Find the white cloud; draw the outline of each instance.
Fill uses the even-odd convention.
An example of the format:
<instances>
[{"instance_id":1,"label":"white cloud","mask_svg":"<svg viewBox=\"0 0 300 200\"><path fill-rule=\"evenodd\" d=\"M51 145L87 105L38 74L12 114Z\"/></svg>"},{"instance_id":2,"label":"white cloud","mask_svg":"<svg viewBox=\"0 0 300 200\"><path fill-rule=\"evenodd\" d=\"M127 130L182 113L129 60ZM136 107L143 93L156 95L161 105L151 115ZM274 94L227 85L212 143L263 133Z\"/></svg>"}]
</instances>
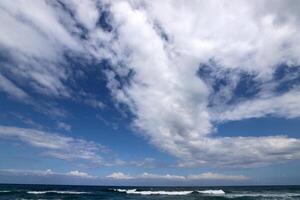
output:
<instances>
[{"instance_id":1,"label":"white cloud","mask_svg":"<svg viewBox=\"0 0 300 200\"><path fill-rule=\"evenodd\" d=\"M143 173L143 174L139 176L139 178L148 179L159 179L174 180L184 180L185 178L184 176L176 175L172 175L168 174L164 175L161 175L149 173L144 172L146 173Z\"/></svg>"},{"instance_id":2,"label":"white cloud","mask_svg":"<svg viewBox=\"0 0 300 200\"><path fill-rule=\"evenodd\" d=\"M248 180L249 178L243 175L226 175L217 173L207 172L208 173L204 173L195 175L191 175L187 176L187 179L192 180L226 180L237 181Z\"/></svg>"},{"instance_id":3,"label":"white cloud","mask_svg":"<svg viewBox=\"0 0 300 200\"><path fill-rule=\"evenodd\" d=\"M9 80L0 74L0 90L1 90L8 93L9 94L18 99L27 99L29 97L22 89L18 87L13 83Z\"/></svg>"},{"instance_id":4,"label":"white cloud","mask_svg":"<svg viewBox=\"0 0 300 200\"><path fill-rule=\"evenodd\" d=\"M51 133L39 130L32 129L28 128L22 128L6 126L0 126L0 137L3 138L20 141L32 146L44 149L43 154L52 157L60 159L72 161L73 160L82 160L101 165L102 164L102 157L100 156L106 149L101 145L88 141L67 136L63 136L55 133Z\"/></svg>"},{"instance_id":5,"label":"white cloud","mask_svg":"<svg viewBox=\"0 0 300 200\"><path fill-rule=\"evenodd\" d=\"M3 172L8 174L11 173L9 174L20 175L27 175L44 176L50 176L58 173L52 171L51 169L43 170L28 170L12 169L0 169L0 172Z\"/></svg>"},{"instance_id":6,"label":"white cloud","mask_svg":"<svg viewBox=\"0 0 300 200\"><path fill-rule=\"evenodd\" d=\"M72 69L68 66L69 58L79 57L83 60L90 60L91 56L97 56L99 60L103 57L106 51L98 46L102 42L107 38L101 29L96 29L100 13L99 4L94 1L62 1L60 2L43 0L38 2L30 1L25 3L18 0L13 2L5 0L0 2L0 25L6 28L0 30L0 41L1 55L3 54L6 59L1 60L2 70L0 71L2 78L0 89L12 96L19 98L25 97L16 86L26 84L26 90L36 92L43 95L58 98L74 98L76 91L67 84L73 77ZM3 80L5 78L11 80L15 83L15 88L6 81L5 86ZM81 38L84 33L84 29L88 29L86 39ZM65 56L68 55L68 60Z\"/></svg>"},{"instance_id":7,"label":"white cloud","mask_svg":"<svg viewBox=\"0 0 300 200\"><path fill-rule=\"evenodd\" d=\"M87 1L72 0L70 1L64 1L64 2L75 14L75 16L80 23L84 25L84 27L88 28L89 30L94 29L98 19L99 19L99 11L97 5L98 4L100 4L93 0Z\"/></svg>"},{"instance_id":8,"label":"white cloud","mask_svg":"<svg viewBox=\"0 0 300 200\"><path fill-rule=\"evenodd\" d=\"M197 74L201 63L216 62L210 68L220 74L228 69L238 80L241 72L255 75L262 84L272 81L273 72L279 64L285 63L291 67L299 64L299 23L293 19L293 13L287 12L281 12L273 7L269 9L265 7L266 1L245 2L237 1L230 4L224 1L163 1L154 1L142 3L138 1L118 1L111 3L110 10L113 16L112 25L118 29L118 39L112 46L117 55L111 63L117 63L121 61L122 65L115 65L113 71L107 72L108 86L117 102L125 104L134 115L133 125L156 146L168 152L182 160L182 166L197 166L205 164L211 164L221 166L254 166L279 162L283 162L300 158L299 139L282 136L258 137L225 137L212 135L216 130L212 122L235 120L240 120L253 117L263 117L269 114L282 117L297 117L300 110L297 103L298 92L288 91L283 95L278 95L272 92L274 88L260 87L263 89L257 98L246 101L241 101L238 106L227 107L222 103L209 108L209 97L213 95L212 86L202 80ZM228 88L221 88L228 100L234 97L234 81L229 80ZM134 71L127 85L122 85L119 79L128 79L129 71ZM284 3L276 1L275 5L284 4L288 8L292 7L291 1ZM161 36L166 33L166 37Z\"/></svg>"},{"instance_id":9,"label":"white cloud","mask_svg":"<svg viewBox=\"0 0 300 200\"><path fill-rule=\"evenodd\" d=\"M92 178L94 177L85 172L81 172L77 170L74 171L70 171L70 172L66 174L68 175L77 177L86 178Z\"/></svg>"},{"instance_id":10,"label":"white cloud","mask_svg":"<svg viewBox=\"0 0 300 200\"><path fill-rule=\"evenodd\" d=\"M81 178L96 178L96 176L89 175L88 173L77 171L79 170L71 171L67 173L56 172L50 169L44 170L26 170L8 169L0 169L0 172L3 172L7 174L22 175L29 176L42 176L46 177L55 176L65 176Z\"/></svg>"},{"instance_id":11,"label":"white cloud","mask_svg":"<svg viewBox=\"0 0 300 200\"><path fill-rule=\"evenodd\" d=\"M160 174L156 174L144 172L143 174L135 175L136 176L126 175L121 172L115 172L105 177L110 178L117 180L139 179L148 180L154 179L157 180L163 180L176 181L174 180L181 181L187 181L208 180L212 180L233 181L241 181L248 180L249 178L243 175L228 175L217 173L208 172L206 173L189 175L185 176L179 175L174 175L166 174L164 175Z\"/></svg>"},{"instance_id":12,"label":"white cloud","mask_svg":"<svg viewBox=\"0 0 300 200\"><path fill-rule=\"evenodd\" d=\"M115 172L111 174L106 176L106 178L109 178L117 180L125 180L132 179L133 177L129 175L127 175L121 172Z\"/></svg>"},{"instance_id":13,"label":"white cloud","mask_svg":"<svg viewBox=\"0 0 300 200\"><path fill-rule=\"evenodd\" d=\"M6 1L0 3L1 14L0 25L6 28L0 30L0 48L8 53L8 60L13 59L12 62L2 64L4 69L10 72L9 78L20 84L25 82L30 83L26 85L31 88L44 95L68 97L70 92L63 82L67 80L67 70L62 66L64 61L62 56L65 49L72 49L73 53L82 51L83 49L76 39L60 21L67 20L67 24L73 24L66 15L60 17L59 14L61 14L58 8L51 6L49 2L43 1L36 2L32 1L25 3L21 1L16 2Z\"/></svg>"},{"instance_id":14,"label":"white cloud","mask_svg":"<svg viewBox=\"0 0 300 200\"><path fill-rule=\"evenodd\" d=\"M249 100L233 106L229 109L221 113L216 114L216 120L224 121L239 120L250 118L256 118L263 117L267 115L272 115L282 117L291 118L295 118L300 116L300 107L299 103L300 97L300 93L299 88L290 91L284 94L275 96L258 98L254 100Z\"/></svg>"},{"instance_id":15,"label":"white cloud","mask_svg":"<svg viewBox=\"0 0 300 200\"><path fill-rule=\"evenodd\" d=\"M183 181L187 182L192 181L208 180L223 181L245 181L250 179L249 177L242 175L229 175L217 173L208 172L200 174L193 174L185 176L180 175L160 174L147 173L145 172L141 174L133 175L125 174L121 172L115 172L106 176L106 178L118 181L119 180L154 180L177 181ZM104 177L94 176L87 173L76 170L68 172L63 173L54 171L50 169L44 170L30 170L4 169L0 169L0 173L2 172L8 174L20 175L43 176L47 177L56 176L65 176L77 178L94 179L103 179Z\"/></svg>"}]
</instances>

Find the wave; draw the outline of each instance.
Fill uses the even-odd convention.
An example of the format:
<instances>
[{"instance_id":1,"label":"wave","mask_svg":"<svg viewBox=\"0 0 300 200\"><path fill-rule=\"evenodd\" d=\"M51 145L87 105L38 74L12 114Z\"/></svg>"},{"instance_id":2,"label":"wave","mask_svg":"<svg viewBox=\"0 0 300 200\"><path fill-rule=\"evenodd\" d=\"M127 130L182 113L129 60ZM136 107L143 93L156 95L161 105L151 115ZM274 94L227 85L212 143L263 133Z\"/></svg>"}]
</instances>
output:
<instances>
[{"instance_id":1,"label":"wave","mask_svg":"<svg viewBox=\"0 0 300 200\"><path fill-rule=\"evenodd\" d=\"M196 191L199 193L203 194L218 195L223 195L226 193L222 190L204 190L200 191Z\"/></svg>"},{"instance_id":2,"label":"wave","mask_svg":"<svg viewBox=\"0 0 300 200\"><path fill-rule=\"evenodd\" d=\"M12 191L2 190L4 191L0 191L0 193L8 193Z\"/></svg>"},{"instance_id":3,"label":"wave","mask_svg":"<svg viewBox=\"0 0 300 200\"><path fill-rule=\"evenodd\" d=\"M45 194L49 193L64 194L88 194L91 192L87 192L71 191L58 191L52 190L54 191L27 191L28 194Z\"/></svg>"},{"instance_id":4,"label":"wave","mask_svg":"<svg viewBox=\"0 0 300 200\"><path fill-rule=\"evenodd\" d=\"M149 195L187 195L192 193L196 191L137 191L137 189L114 189L114 191L120 192L128 194L132 194ZM222 195L226 193L222 190L204 190L202 191L197 191L197 192L202 194L217 195Z\"/></svg>"},{"instance_id":5,"label":"wave","mask_svg":"<svg viewBox=\"0 0 300 200\"><path fill-rule=\"evenodd\" d=\"M240 194L227 194L226 197L229 198L247 197L262 197L266 198L270 197L274 198L278 198L295 197L300 197L300 193L242 193Z\"/></svg>"},{"instance_id":6,"label":"wave","mask_svg":"<svg viewBox=\"0 0 300 200\"><path fill-rule=\"evenodd\" d=\"M115 191L120 192L122 192L128 194L132 194L149 195L185 195L190 194L194 191L138 191L135 189L115 189Z\"/></svg>"}]
</instances>

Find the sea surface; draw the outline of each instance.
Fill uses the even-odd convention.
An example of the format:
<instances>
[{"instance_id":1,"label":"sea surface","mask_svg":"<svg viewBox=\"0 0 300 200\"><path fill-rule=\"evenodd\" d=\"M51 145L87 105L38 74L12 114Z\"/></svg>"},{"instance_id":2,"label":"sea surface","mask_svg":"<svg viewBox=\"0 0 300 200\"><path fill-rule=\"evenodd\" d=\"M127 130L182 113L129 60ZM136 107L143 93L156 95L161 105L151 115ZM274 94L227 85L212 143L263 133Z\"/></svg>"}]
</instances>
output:
<instances>
[{"instance_id":1,"label":"sea surface","mask_svg":"<svg viewBox=\"0 0 300 200\"><path fill-rule=\"evenodd\" d=\"M2 184L0 187L0 200L38 200L36 199L45 200L70 200L74 199L83 200L91 200L95 199L108 200L122 200L126 199L133 200L188 200L213 200L236 199L251 200L262 199L266 200L285 199L300 199L300 186L250 186L204 187L132 187L88 186L69 186L47 185L10 185Z\"/></svg>"}]
</instances>

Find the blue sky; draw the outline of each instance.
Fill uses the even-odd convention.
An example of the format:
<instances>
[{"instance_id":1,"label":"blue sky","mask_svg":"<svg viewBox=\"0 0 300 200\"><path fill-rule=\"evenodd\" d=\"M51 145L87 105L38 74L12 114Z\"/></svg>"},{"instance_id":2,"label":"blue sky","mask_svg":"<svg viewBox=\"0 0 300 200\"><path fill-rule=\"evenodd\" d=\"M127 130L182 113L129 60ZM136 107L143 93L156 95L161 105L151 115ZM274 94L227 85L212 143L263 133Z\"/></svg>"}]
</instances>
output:
<instances>
[{"instance_id":1,"label":"blue sky","mask_svg":"<svg viewBox=\"0 0 300 200\"><path fill-rule=\"evenodd\" d=\"M299 3L292 1L274 1L271 6L267 1L235 1L229 4L225 1L191 1L187 3L183 1L75 1L1 1L0 6L0 139L0 182L9 183L91 184L104 185L226 185L273 184L300 184L300 141L299 137L300 125L300 78Z\"/></svg>"}]
</instances>

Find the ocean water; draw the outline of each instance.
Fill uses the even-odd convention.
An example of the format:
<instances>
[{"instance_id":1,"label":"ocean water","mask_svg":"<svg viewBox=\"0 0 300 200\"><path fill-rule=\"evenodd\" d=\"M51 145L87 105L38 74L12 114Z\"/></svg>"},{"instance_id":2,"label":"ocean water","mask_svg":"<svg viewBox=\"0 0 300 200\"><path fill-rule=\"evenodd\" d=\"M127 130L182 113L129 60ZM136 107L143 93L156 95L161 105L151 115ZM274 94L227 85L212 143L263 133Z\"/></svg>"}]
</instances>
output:
<instances>
[{"instance_id":1,"label":"ocean water","mask_svg":"<svg viewBox=\"0 0 300 200\"><path fill-rule=\"evenodd\" d=\"M131 200L186 200L222 200L227 199L240 200L262 199L266 200L285 199L300 199L300 186L246 186L238 187L234 186L226 187L126 187L82 186L68 186L46 185L6 185L2 184L0 187L0 200L39 200L70 200L74 199L83 200L91 200L95 199L108 200L122 200L126 199Z\"/></svg>"}]
</instances>

